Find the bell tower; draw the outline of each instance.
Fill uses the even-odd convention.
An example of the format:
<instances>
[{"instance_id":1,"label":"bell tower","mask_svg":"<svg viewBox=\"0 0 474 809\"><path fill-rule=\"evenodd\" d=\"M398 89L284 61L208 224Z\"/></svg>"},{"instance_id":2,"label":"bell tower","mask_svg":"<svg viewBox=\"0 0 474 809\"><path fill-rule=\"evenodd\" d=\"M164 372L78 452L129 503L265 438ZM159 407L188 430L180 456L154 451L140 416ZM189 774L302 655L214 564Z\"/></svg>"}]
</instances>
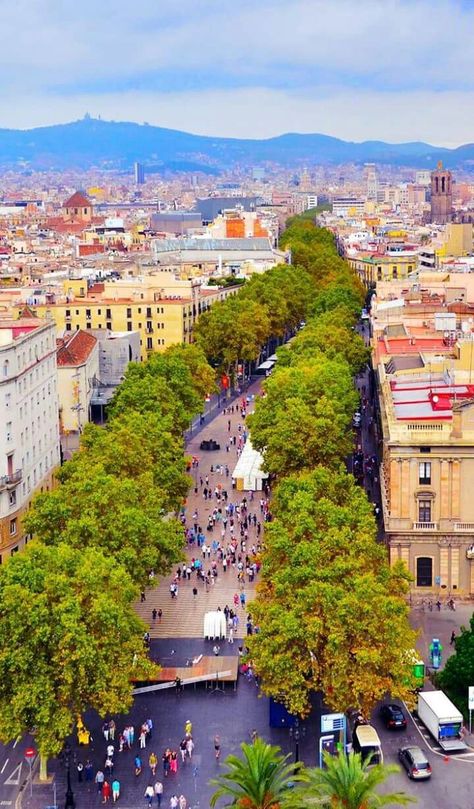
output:
<instances>
[{"instance_id":1,"label":"bell tower","mask_svg":"<svg viewBox=\"0 0 474 809\"><path fill-rule=\"evenodd\" d=\"M441 161L439 161L436 170L431 172L431 222L435 223L444 224L451 221L453 213L452 204L452 175L450 171L445 169Z\"/></svg>"}]
</instances>

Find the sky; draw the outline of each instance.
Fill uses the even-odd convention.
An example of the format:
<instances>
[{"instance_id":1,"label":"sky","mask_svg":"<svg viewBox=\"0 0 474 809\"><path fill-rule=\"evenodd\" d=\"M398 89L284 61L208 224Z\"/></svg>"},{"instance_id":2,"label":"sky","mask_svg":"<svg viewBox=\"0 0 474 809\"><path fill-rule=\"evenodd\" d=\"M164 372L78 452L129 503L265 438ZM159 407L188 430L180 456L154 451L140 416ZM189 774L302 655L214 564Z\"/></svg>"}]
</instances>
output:
<instances>
[{"instance_id":1,"label":"sky","mask_svg":"<svg viewBox=\"0 0 474 809\"><path fill-rule=\"evenodd\" d=\"M379 139L390 141L424 140L437 145L453 146L474 141L474 0L219 0L83 0L0 0L0 127L27 128L75 120L87 113L109 120L136 121L210 135L265 138L284 132L320 132L350 140Z\"/></svg>"}]
</instances>

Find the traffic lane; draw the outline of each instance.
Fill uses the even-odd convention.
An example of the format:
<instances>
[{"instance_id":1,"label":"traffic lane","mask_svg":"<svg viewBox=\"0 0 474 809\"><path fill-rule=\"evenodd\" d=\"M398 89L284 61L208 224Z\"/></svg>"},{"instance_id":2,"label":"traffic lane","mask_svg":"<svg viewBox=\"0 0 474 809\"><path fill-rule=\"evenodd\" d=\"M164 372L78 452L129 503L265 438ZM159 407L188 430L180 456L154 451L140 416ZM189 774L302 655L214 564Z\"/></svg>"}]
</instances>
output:
<instances>
[{"instance_id":1,"label":"traffic lane","mask_svg":"<svg viewBox=\"0 0 474 809\"><path fill-rule=\"evenodd\" d=\"M29 767L24 757L25 750L30 747L34 747L34 739L28 735L6 745L1 747L0 754L0 807L14 806L20 787L29 774Z\"/></svg>"},{"instance_id":2,"label":"traffic lane","mask_svg":"<svg viewBox=\"0 0 474 809\"><path fill-rule=\"evenodd\" d=\"M444 755L430 749L425 740L418 731L410 715L407 716L407 730L395 730L391 731L386 728L377 709L371 720L379 735L381 740L385 763L400 765L401 772L389 777L380 792L402 791L417 798L417 808L423 809L474 809L474 797L472 791L472 780L474 776L474 759L460 758L453 755L445 759ZM412 781L401 767L398 758L398 748L409 745L419 746L425 753L432 768L432 777L426 781ZM406 716L407 711L403 708Z\"/></svg>"}]
</instances>

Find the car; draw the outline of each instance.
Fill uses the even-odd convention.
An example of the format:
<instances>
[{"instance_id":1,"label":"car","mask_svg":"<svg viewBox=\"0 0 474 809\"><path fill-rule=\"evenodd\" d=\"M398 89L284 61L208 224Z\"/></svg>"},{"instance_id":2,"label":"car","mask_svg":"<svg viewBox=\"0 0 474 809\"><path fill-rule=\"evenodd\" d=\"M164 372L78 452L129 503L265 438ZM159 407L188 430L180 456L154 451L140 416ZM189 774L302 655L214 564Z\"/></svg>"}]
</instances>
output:
<instances>
[{"instance_id":1,"label":"car","mask_svg":"<svg viewBox=\"0 0 474 809\"><path fill-rule=\"evenodd\" d=\"M432 771L428 760L425 754L421 748L417 746L402 747L398 751L398 757L402 765L407 772L409 778L415 780L425 780L430 778Z\"/></svg>"},{"instance_id":2,"label":"car","mask_svg":"<svg viewBox=\"0 0 474 809\"><path fill-rule=\"evenodd\" d=\"M354 428L358 429L361 425L361 413L358 411L356 411L353 417L352 423Z\"/></svg>"},{"instance_id":3,"label":"car","mask_svg":"<svg viewBox=\"0 0 474 809\"><path fill-rule=\"evenodd\" d=\"M382 706L380 713L382 719L387 729L405 729L407 726L407 721L400 707L395 704L386 704Z\"/></svg>"}]
</instances>

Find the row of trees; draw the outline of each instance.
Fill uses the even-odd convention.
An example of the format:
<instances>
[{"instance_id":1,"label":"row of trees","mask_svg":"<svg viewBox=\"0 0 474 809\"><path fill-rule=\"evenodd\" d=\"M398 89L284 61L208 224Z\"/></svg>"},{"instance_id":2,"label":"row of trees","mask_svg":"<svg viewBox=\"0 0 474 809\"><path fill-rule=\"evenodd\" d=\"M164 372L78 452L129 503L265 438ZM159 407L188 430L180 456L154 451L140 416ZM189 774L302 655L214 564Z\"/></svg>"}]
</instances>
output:
<instances>
[{"instance_id":1,"label":"row of trees","mask_svg":"<svg viewBox=\"0 0 474 809\"><path fill-rule=\"evenodd\" d=\"M410 699L410 680L406 651L414 646L414 634L409 626L405 598L409 576L402 566L389 567L384 548L376 542L376 527L370 502L345 469L345 460L354 446L350 420L358 401L352 380L369 358L366 347L353 328L363 300L363 292L347 265L337 254L332 235L306 220L292 220L281 241L291 248L293 259L313 285L313 298L306 315L307 325L287 347L279 349L277 367L264 384L264 396L259 399L249 422L252 444L263 453L265 468L278 482L272 502L273 521L266 526L261 584L250 612L261 631L247 640L252 660L266 693L284 703L291 712L304 717L310 710L310 694L315 691L323 692L326 704L337 711L356 706L367 712L389 691L394 697Z\"/></svg>"},{"instance_id":2,"label":"row of trees","mask_svg":"<svg viewBox=\"0 0 474 809\"><path fill-rule=\"evenodd\" d=\"M183 533L181 523L170 514L178 509L189 488L182 431L201 409L204 396L214 388L214 373L198 346L175 346L139 365L131 365L110 407L107 427L86 426L77 454L58 471L58 487L37 496L24 520L24 528L35 540L0 569L0 737L4 743L34 727L44 775L47 757L58 753L78 717L90 706L102 714L127 711L132 701L131 680L149 677L155 670L144 651L143 636L146 627L132 608L140 590L146 585L151 570L163 575L183 556Z\"/></svg>"}]
</instances>

